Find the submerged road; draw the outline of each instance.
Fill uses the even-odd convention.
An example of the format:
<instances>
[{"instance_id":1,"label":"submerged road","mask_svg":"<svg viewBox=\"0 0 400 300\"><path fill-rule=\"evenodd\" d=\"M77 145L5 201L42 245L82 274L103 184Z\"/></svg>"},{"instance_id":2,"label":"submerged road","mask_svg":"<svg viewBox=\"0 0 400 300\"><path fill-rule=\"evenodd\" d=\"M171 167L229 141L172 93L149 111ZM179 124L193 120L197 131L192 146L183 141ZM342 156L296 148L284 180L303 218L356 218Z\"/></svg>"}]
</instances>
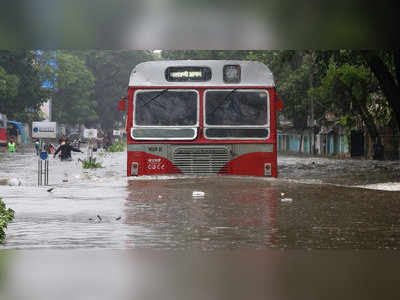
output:
<instances>
[{"instance_id":1,"label":"submerged road","mask_svg":"<svg viewBox=\"0 0 400 300\"><path fill-rule=\"evenodd\" d=\"M74 162L62 162L50 157L50 187L37 187L37 158L29 147L18 153L0 153L0 195L8 206L16 211L16 219L8 226L6 243L0 249L161 249L176 250L195 249L204 250L249 248L254 249L389 249L396 250L400 248L400 168L397 162L279 156L279 179L218 176L198 177L150 177L127 180L125 176L125 153L96 153L104 168L86 171L77 160L86 155L74 153ZM192 192L202 192L204 196L196 197Z\"/></svg>"},{"instance_id":2,"label":"submerged road","mask_svg":"<svg viewBox=\"0 0 400 300\"><path fill-rule=\"evenodd\" d=\"M37 159L28 148L18 153L0 153L0 193L7 205L16 211L16 220L8 225L6 243L0 246L0 290L0 299L15 300L66 300L153 299L176 300L252 299L259 300L272 299L277 300L398 299L398 267L400 240L400 200L399 163L286 156L279 156L280 177L276 179L218 176L196 177L151 177L129 180L125 178L125 153L96 154L104 168L84 171L77 159L84 158L85 154L75 154L73 162L61 162L50 158L50 187L37 187Z\"/></svg>"}]
</instances>

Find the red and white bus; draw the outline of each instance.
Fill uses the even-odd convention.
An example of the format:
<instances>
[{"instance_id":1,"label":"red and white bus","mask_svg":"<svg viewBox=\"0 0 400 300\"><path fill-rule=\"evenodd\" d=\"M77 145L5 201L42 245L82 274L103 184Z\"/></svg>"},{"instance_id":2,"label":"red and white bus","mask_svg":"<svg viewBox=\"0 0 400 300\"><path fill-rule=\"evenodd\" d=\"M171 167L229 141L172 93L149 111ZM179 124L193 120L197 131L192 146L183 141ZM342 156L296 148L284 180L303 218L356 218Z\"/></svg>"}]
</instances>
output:
<instances>
[{"instance_id":1,"label":"red and white bus","mask_svg":"<svg viewBox=\"0 0 400 300\"><path fill-rule=\"evenodd\" d=\"M5 146L7 143L7 119L6 115L0 113L0 146Z\"/></svg>"},{"instance_id":2,"label":"red and white bus","mask_svg":"<svg viewBox=\"0 0 400 300\"><path fill-rule=\"evenodd\" d=\"M131 73L127 97L120 100L119 109L128 111L126 122L127 142L127 176L159 175L164 174L224 174L266 177L277 177L276 110L282 109L282 104L277 95L272 73L263 63L252 61L200 60L184 60L180 61L154 61L138 64Z\"/></svg>"}]
</instances>

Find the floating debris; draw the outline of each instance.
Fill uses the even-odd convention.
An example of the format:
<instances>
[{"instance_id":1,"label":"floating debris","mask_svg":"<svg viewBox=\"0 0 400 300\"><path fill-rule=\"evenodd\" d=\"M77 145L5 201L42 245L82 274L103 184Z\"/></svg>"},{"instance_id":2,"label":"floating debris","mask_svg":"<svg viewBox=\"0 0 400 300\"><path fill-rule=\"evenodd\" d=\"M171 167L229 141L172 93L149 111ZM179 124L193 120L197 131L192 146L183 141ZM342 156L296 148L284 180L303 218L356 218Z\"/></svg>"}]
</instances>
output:
<instances>
[{"instance_id":1,"label":"floating debris","mask_svg":"<svg viewBox=\"0 0 400 300\"><path fill-rule=\"evenodd\" d=\"M118 217L114 220L120 220L121 219L121 215L120 217Z\"/></svg>"},{"instance_id":2,"label":"floating debris","mask_svg":"<svg viewBox=\"0 0 400 300\"><path fill-rule=\"evenodd\" d=\"M64 177L63 182L68 182L68 173L64 173Z\"/></svg>"},{"instance_id":3,"label":"floating debris","mask_svg":"<svg viewBox=\"0 0 400 300\"><path fill-rule=\"evenodd\" d=\"M102 220L102 219L100 215L97 215L97 217L100 223Z\"/></svg>"},{"instance_id":4,"label":"floating debris","mask_svg":"<svg viewBox=\"0 0 400 300\"><path fill-rule=\"evenodd\" d=\"M193 191L192 196L195 197L204 197L205 195L206 194L202 191Z\"/></svg>"},{"instance_id":5,"label":"floating debris","mask_svg":"<svg viewBox=\"0 0 400 300\"><path fill-rule=\"evenodd\" d=\"M289 203L293 201L293 199L291 198L283 198L282 197L281 202L284 202Z\"/></svg>"},{"instance_id":6,"label":"floating debris","mask_svg":"<svg viewBox=\"0 0 400 300\"><path fill-rule=\"evenodd\" d=\"M47 188L47 192L51 192L55 189L53 187L48 189Z\"/></svg>"},{"instance_id":7,"label":"floating debris","mask_svg":"<svg viewBox=\"0 0 400 300\"><path fill-rule=\"evenodd\" d=\"M18 178L10 178L12 179L8 179L7 182L9 186L18 186L22 185L21 179L20 181Z\"/></svg>"}]
</instances>

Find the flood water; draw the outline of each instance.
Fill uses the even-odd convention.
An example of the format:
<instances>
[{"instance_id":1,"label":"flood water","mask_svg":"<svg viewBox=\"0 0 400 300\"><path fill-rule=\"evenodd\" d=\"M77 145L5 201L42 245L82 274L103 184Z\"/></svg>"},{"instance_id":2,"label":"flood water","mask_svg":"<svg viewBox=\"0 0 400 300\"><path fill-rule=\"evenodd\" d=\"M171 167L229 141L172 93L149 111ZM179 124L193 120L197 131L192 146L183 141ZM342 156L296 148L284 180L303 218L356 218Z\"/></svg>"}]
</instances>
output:
<instances>
[{"instance_id":1,"label":"flood water","mask_svg":"<svg viewBox=\"0 0 400 300\"><path fill-rule=\"evenodd\" d=\"M77 158L84 158L85 154L75 153L73 162L63 162L51 158L49 164L49 186L37 187L37 158L28 147L19 153L1 153L0 179L7 179L10 185L0 185L0 193L7 205L16 211L16 217L7 230L7 239L2 249L86 249L90 248L115 249L145 248L174 250L179 249L200 249L204 250L246 248L258 249L273 248L303 249L400 249L400 196L399 163L395 162L279 156L279 179L219 176L148 177L129 180L125 178L125 153L98 153L97 158L105 168L94 170L84 170ZM201 196L192 196L198 192Z\"/></svg>"},{"instance_id":2,"label":"flood water","mask_svg":"<svg viewBox=\"0 0 400 300\"><path fill-rule=\"evenodd\" d=\"M133 283L143 293L149 283L138 280L143 264L150 267L148 271L159 283L169 268L175 279L186 280L184 274L200 267L195 287L186 291L191 299L247 299L240 294L246 290L255 292L253 299L266 299L266 295L276 295L275 299L319 299L328 283L322 284L317 291L308 289L304 282L304 274L317 281L323 280L317 271L321 262L348 291L324 296L325 299L343 298L344 294L360 293L360 286L347 285L339 275L351 273L359 279L366 271L361 265L380 261L369 266L367 280L373 283L384 278L393 283L392 259L398 259L400 245L400 162L299 157L287 155L279 155L279 179L219 176L142 177L131 180L125 178L125 153L96 153L104 168L93 170L83 170L77 158L84 158L85 154L73 153L74 162L63 162L50 158L49 186L37 187L37 158L28 146L17 153L0 152L0 196L16 213L15 220L8 225L6 241L0 250L25 250L0 255L7 258L17 256L16 263L11 264L8 283L15 277L33 286L35 281L44 282L49 274L58 274L57 264L67 261L76 263L65 267L68 278L74 278L77 271L76 261L85 266L82 276L100 287L111 279L111 288L116 294L112 297L104 291L102 299L122 299L131 292L128 287ZM187 299L184 294L176 293L177 282L171 280L163 285L169 287L162 297L157 297L159 290L153 290L150 299ZM230 272L248 272L258 278L255 282L242 281L237 292L231 287L227 296L224 285L241 280ZM222 293L222 298L205 296L196 290L209 284L211 279L221 283L214 292ZM46 290L36 299L91 299L86 293L86 298L60 298L58 290ZM8 286L8 299L29 299L12 284ZM30 270L38 270L40 261L48 272L38 279L33 271L25 272L20 262L30 265ZM121 281L90 272L91 268L112 270ZM305 297L296 298L289 287L295 273L303 278L294 286ZM76 252L53 252L60 249L73 249L87 254L75 256ZM152 261L164 256L169 257L152 269ZM373 293L366 293L352 299L372 299ZM111 250L98 252L94 256L86 252L94 249ZM63 280L50 279L67 289ZM170 265L178 261L191 267ZM213 269L213 276L209 278L204 274ZM370 277L373 272L384 275ZM254 267L252 271L247 269L249 263ZM294 255L296 264L290 263ZM289 258L281 253L291 253ZM357 257L358 264L354 262L353 256ZM128 248L136 251L127 253ZM266 286L260 283L266 279Z\"/></svg>"}]
</instances>

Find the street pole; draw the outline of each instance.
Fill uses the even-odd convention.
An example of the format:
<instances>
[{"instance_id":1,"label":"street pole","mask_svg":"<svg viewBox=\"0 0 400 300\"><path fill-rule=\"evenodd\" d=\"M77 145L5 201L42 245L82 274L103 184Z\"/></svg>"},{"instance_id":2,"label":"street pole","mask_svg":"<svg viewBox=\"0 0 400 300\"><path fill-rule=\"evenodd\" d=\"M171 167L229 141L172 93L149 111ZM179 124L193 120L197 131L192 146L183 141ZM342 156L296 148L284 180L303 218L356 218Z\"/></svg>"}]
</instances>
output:
<instances>
[{"instance_id":1,"label":"street pole","mask_svg":"<svg viewBox=\"0 0 400 300\"><path fill-rule=\"evenodd\" d=\"M310 123L311 131L310 144L311 154L315 155L315 145L314 126L314 116L313 97L311 93L310 98ZM313 87L313 69L312 52L310 55L310 63L309 82L309 86L311 90Z\"/></svg>"}]
</instances>

